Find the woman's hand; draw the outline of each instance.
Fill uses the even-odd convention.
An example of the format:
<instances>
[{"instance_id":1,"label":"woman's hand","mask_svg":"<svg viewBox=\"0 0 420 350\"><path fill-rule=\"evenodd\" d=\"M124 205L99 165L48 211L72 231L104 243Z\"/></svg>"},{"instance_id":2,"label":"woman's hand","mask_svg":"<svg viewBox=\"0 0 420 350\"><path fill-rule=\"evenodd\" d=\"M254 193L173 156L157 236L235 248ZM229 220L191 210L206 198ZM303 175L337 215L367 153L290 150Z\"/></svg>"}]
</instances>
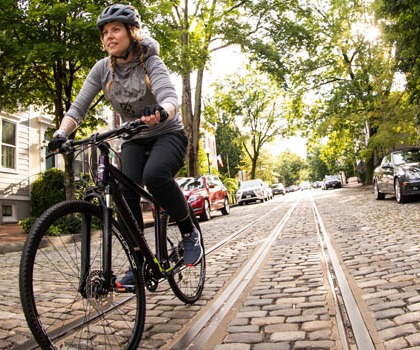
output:
<instances>
[{"instance_id":1,"label":"woman's hand","mask_svg":"<svg viewBox=\"0 0 420 350\"><path fill-rule=\"evenodd\" d=\"M147 106L140 111L140 120L145 124L148 126L152 126L164 121L168 118L168 114L166 110L161 106L158 104L150 106Z\"/></svg>"}]
</instances>

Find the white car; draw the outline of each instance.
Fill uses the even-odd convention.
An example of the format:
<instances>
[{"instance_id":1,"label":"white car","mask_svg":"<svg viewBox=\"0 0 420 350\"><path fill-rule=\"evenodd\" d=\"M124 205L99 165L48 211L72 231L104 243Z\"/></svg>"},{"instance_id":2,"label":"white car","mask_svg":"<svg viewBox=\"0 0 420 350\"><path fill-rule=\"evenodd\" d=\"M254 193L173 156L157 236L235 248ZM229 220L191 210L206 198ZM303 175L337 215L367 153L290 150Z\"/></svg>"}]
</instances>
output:
<instances>
[{"instance_id":1,"label":"white car","mask_svg":"<svg viewBox=\"0 0 420 350\"><path fill-rule=\"evenodd\" d=\"M246 181L241 182L240 187L236 193L236 198L238 205L242 205L248 203L258 201L262 202L269 199L269 194L267 190L267 185L260 179L256 179L252 180Z\"/></svg>"}]
</instances>

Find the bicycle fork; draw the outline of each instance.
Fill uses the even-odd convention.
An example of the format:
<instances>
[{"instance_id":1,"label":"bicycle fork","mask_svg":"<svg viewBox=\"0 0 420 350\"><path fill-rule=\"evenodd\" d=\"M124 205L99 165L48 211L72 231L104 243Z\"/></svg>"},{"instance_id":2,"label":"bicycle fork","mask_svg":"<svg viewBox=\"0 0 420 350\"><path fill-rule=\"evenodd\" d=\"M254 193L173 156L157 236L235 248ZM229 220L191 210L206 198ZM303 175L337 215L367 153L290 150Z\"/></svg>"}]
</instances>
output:
<instances>
[{"instance_id":1,"label":"bicycle fork","mask_svg":"<svg viewBox=\"0 0 420 350\"><path fill-rule=\"evenodd\" d=\"M101 215L102 231L103 235L102 240L102 269L99 273L100 280L96 280L94 285L89 285L95 289L93 290L87 291L87 285L92 276L95 271L91 271L91 252L92 230L92 217L88 214L83 215L82 221L81 242L81 277L78 290L84 298L89 293L95 293L98 295L106 295L112 288L114 275L113 275L111 266L112 260L112 226L113 210L111 206L111 197L109 193L109 189L105 189L105 203L98 198L101 204Z\"/></svg>"}]
</instances>

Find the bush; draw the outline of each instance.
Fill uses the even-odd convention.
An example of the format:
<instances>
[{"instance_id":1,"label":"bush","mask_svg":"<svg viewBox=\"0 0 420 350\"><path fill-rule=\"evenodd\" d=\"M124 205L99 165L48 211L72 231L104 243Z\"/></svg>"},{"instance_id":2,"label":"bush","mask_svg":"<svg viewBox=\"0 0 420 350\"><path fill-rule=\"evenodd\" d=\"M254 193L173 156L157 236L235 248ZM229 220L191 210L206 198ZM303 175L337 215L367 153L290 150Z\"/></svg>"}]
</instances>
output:
<instances>
[{"instance_id":1,"label":"bush","mask_svg":"<svg viewBox=\"0 0 420 350\"><path fill-rule=\"evenodd\" d=\"M65 191L64 172L56 168L52 168L44 172L38 180L34 181L31 192L30 206L30 210L31 216L35 217L39 217L44 211L53 205L61 201L65 200Z\"/></svg>"},{"instance_id":2,"label":"bush","mask_svg":"<svg viewBox=\"0 0 420 350\"><path fill-rule=\"evenodd\" d=\"M225 177L226 178L222 178L222 181L228 190L230 199L230 203L232 204L236 203L236 199L235 194L239 187L239 181L237 180L238 179Z\"/></svg>"},{"instance_id":3,"label":"bush","mask_svg":"<svg viewBox=\"0 0 420 350\"><path fill-rule=\"evenodd\" d=\"M25 219L18 222L18 223L23 229L25 233L29 233L30 230L32 226L36 220L36 218L34 217L29 217Z\"/></svg>"},{"instance_id":4,"label":"bush","mask_svg":"<svg viewBox=\"0 0 420 350\"><path fill-rule=\"evenodd\" d=\"M33 182L31 191L30 206L30 212L31 216L23 220L19 221L19 224L27 234L29 232L37 217L39 217L46 209L59 202L65 200L65 191L64 172L56 168L52 168L41 174L40 178Z\"/></svg>"}]
</instances>

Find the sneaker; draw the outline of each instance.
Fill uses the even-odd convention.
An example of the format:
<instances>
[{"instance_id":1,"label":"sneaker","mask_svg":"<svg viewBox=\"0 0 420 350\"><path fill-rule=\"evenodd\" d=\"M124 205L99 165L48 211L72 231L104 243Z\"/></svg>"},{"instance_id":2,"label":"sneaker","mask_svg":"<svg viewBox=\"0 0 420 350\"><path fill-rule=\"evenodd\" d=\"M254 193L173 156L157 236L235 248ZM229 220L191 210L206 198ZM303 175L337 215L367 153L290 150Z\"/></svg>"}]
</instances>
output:
<instances>
[{"instance_id":1,"label":"sneaker","mask_svg":"<svg viewBox=\"0 0 420 350\"><path fill-rule=\"evenodd\" d=\"M201 245L201 236L198 230L195 227L192 232L183 236L184 257L184 261L185 265L190 266L196 265L201 260L203 253L203 249Z\"/></svg>"},{"instance_id":2,"label":"sneaker","mask_svg":"<svg viewBox=\"0 0 420 350\"><path fill-rule=\"evenodd\" d=\"M123 286L127 287L128 286L134 286L134 278L132 270L130 270L125 273L125 274L120 280L116 282L116 286L119 288L123 287Z\"/></svg>"}]
</instances>

